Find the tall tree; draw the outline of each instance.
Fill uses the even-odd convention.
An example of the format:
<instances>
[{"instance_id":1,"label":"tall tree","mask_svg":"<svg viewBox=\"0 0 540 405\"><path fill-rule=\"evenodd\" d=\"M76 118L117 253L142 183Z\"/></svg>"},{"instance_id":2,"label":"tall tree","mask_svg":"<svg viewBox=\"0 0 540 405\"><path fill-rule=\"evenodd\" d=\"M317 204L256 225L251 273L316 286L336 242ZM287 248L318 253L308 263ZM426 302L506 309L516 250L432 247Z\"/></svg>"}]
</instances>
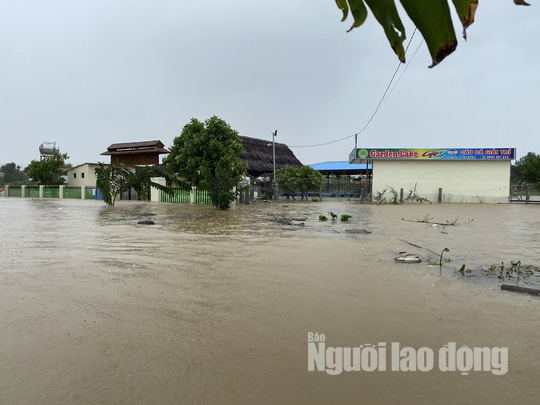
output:
<instances>
[{"instance_id":1,"label":"tall tree","mask_svg":"<svg viewBox=\"0 0 540 405\"><path fill-rule=\"evenodd\" d=\"M65 160L69 159L69 157L66 153L62 154L55 152L51 157L41 160L32 160L30 164L23 171L36 183L44 185L54 185L63 184L64 180L61 176L62 172L61 168L65 167Z\"/></svg>"},{"instance_id":2,"label":"tall tree","mask_svg":"<svg viewBox=\"0 0 540 405\"><path fill-rule=\"evenodd\" d=\"M523 180L527 182L536 184L540 183L540 156L533 153L527 155L528 158L523 162L523 169L522 174Z\"/></svg>"},{"instance_id":3,"label":"tall tree","mask_svg":"<svg viewBox=\"0 0 540 405\"><path fill-rule=\"evenodd\" d=\"M511 170L511 177L512 181L519 182L540 183L540 156L533 152L528 152L527 154L519 159L512 165Z\"/></svg>"},{"instance_id":4,"label":"tall tree","mask_svg":"<svg viewBox=\"0 0 540 405\"><path fill-rule=\"evenodd\" d=\"M23 183L29 178L24 172L20 170L20 166L18 166L13 162L0 166L0 173L3 173L0 179L0 183L5 184L14 184L14 185Z\"/></svg>"},{"instance_id":5,"label":"tall tree","mask_svg":"<svg viewBox=\"0 0 540 405\"><path fill-rule=\"evenodd\" d=\"M171 169L178 173L189 185L205 189L210 193L214 207L225 211L237 197L239 190L234 191L234 187L242 180L242 175L246 169L246 165L239 157L243 148L238 132L232 129L230 125L220 118L214 116L203 123L194 118L184 126L180 135L174 139L171 152L164 161Z\"/></svg>"}]
</instances>

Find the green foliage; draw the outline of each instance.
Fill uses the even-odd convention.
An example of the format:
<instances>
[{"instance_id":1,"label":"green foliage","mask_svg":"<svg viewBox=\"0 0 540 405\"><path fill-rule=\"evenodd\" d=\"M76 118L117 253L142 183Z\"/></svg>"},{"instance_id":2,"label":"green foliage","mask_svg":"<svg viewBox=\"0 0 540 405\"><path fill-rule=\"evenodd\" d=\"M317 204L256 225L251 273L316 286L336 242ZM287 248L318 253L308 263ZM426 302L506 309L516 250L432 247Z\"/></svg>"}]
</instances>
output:
<instances>
[{"instance_id":1,"label":"green foliage","mask_svg":"<svg viewBox=\"0 0 540 405\"><path fill-rule=\"evenodd\" d=\"M276 170L276 180L281 190L288 193L294 193L297 191L304 195L311 191L316 191L321 187L323 180L322 174L311 167L306 165L300 168L289 166Z\"/></svg>"},{"instance_id":2,"label":"green foliage","mask_svg":"<svg viewBox=\"0 0 540 405\"><path fill-rule=\"evenodd\" d=\"M41 160L32 160L30 164L23 171L36 183L44 185L58 185L64 183L64 179L60 177L62 173L62 169L65 165L65 160L69 159L69 157L66 153L62 154L55 152L51 157Z\"/></svg>"},{"instance_id":3,"label":"green foliage","mask_svg":"<svg viewBox=\"0 0 540 405\"><path fill-rule=\"evenodd\" d=\"M259 197L262 201L266 201L270 200L270 197L266 194L264 193L259 196Z\"/></svg>"},{"instance_id":4,"label":"green foliage","mask_svg":"<svg viewBox=\"0 0 540 405\"><path fill-rule=\"evenodd\" d=\"M453 25L449 4L447 0L401 0L400 2L409 17L423 36L432 58L432 67L439 63L457 48L457 40ZM367 17L368 12L365 3L370 8L374 16L383 28L391 46L401 62L405 62L405 51L402 43L406 38L404 25L400 18L399 13L393 0L336 0L336 4L343 12L342 22L346 19L350 10L354 21L349 31L363 24ZM456 12L463 27L463 35L466 39L466 29L473 23L476 10L478 6L478 0L452 0ZM522 0L513 0L517 5L530 5Z\"/></svg>"},{"instance_id":5,"label":"green foliage","mask_svg":"<svg viewBox=\"0 0 540 405\"><path fill-rule=\"evenodd\" d=\"M213 205L219 209L225 210L229 208L231 202L235 200L240 190L234 191L232 190L242 179L241 175L246 171L246 165L239 157L243 148L238 132L232 129L229 124L214 115L203 123L194 118L184 126L180 135L174 139L170 154L164 161L171 170L180 174L190 186L205 188L211 196Z\"/></svg>"},{"instance_id":6,"label":"green foliage","mask_svg":"<svg viewBox=\"0 0 540 405\"><path fill-rule=\"evenodd\" d=\"M540 156L533 153L529 153L525 158L522 164L522 179L527 182L535 184L540 183Z\"/></svg>"},{"instance_id":7,"label":"green foliage","mask_svg":"<svg viewBox=\"0 0 540 405\"><path fill-rule=\"evenodd\" d=\"M342 214L340 220L343 222L348 221L351 217L352 219L352 215L346 214Z\"/></svg>"},{"instance_id":8,"label":"green foliage","mask_svg":"<svg viewBox=\"0 0 540 405\"><path fill-rule=\"evenodd\" d=\"M299 188L299 169L295 167L291 166L285 166L287 167L276 170L276 180L281 190L287 193L295 193Z\"/></svg>"},{"instance_id":9,"label":"green foliage","mask_svg":"<svg viewBox=\"0 0 540 405\"><path fill-rule=\"evenodd\" d=\"M106 204L110 206L114 206L117 196L125 191L129 189L130 182L130 178L133 174L124 164L117 164L105 165L100 162L100 167L95 169L96 179L96 186L103 197Z\"/></svg>"},{"instance_id":10,"label":"green foliage","mask_svg":"<svg viewBox=\"0 0 540 405\"><path fill-rule=\"evenodd\" d=\"M439 265L442 266L442 264L443 256L444 252L449 252L449 249L445 247L442 251L440 256L440 260ZM449 261L449 259L446 260Z\"/></svg>"},{"instance_id":11,"label":"green foliage","mask_svg":"<svg viewBox=\"0 0 540 405\"><path fill-rule=\"evenodd\" d=\"M8 184L17 185L25 183L27 181L28 177L24 172L20 170L20 166L18 166L13 162L0 166L0 173L4 173L0 178L0 184Z\"/></svg>"},{"instance_id":12,"label":"green foliage","mask_svg":"<svg viewBox=\"0 0 540 405\"><path fill-rule=\"evenodd\" d=\"M311 167L306 165L299 169L299 190L303 195L310 191L316 191L321 187L323 180L322 174Z\"/></svg>"},{"instance_id":13,"label":"green foliage","mask_svg":"<svg viewBox=\"0 0 540 405\"><path fill-rule=\"evenodd\" d=\"M515 161L515 162L511 167L511 180L518 183L525 182L536 183L540 183L540 156L532 152L528 152L526 155Z\"/></svg>"},{"instance_id":14,"label":"green foliage","mask_svg":"<svg viewBox=\"0 0 540 405\"><path fill-rule=\"evenodd\" d=\"M105 165L100 162L100 167L95 169L96 179L96 185L104 199L105 203L110 206L114 206L117 196L131 188L135 189L138 199L147 201L151 186L166 191L170 191L170 186L174 185L185 186L168 168L161 166L153 166L137 167L134 173L123 164L117 164ZM152 181L153 177L165 177L169 186L163 186Z\"/></svg>"},{"instance_id":15,"label":"green foliage","mask_svg":"<svg viewBox=\"0 0 540 405\"><path fill-rule=\"evenodd\" d=\"M323 215L319 215L319 221L327 221L328 219L327 217Z\"/></svg>"}]
</instances>

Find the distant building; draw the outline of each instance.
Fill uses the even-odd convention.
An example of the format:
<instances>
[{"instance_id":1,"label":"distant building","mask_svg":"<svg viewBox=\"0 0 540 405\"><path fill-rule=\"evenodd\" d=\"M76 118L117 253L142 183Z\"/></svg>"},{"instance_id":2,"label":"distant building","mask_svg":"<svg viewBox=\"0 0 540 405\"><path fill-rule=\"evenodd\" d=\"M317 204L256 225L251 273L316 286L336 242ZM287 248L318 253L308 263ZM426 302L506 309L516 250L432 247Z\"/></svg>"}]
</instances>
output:
<instances>
[{"instance_id":1,"label":"distant building","mask_svg":"<svg viewBox=\"0 0 540 405\"><path fill-rule=\"evenodd\" d=\"M95 168L100 167L99 163L85 163L67 170L67 185L70 187L79 187L83 185L87 187L95 187L96 183Z\"/></svg>"},{"instance_id":2,"label":"distant building","mask_svg":"<svg viewBox=\"0 0 540 405\"><path fill-rule=\"evenodd\" d=\"M511 161L515 159L515 148L432 148L426 149L404 148L386 148L378 149L354 148L349 157L349 163L372 163L372 185L373 195L394 191L399 193L402 188L405 196L415 195L433 202L478 203L504 203L509 201L510 175Z\"/></svg>"},{"instance_id":3,"label":"distant building","mask_svg":"<svg viewBox=\"0 0 540 405\"><path fill-rule=\"evenodd\" d=\"M100 154L111 156L111 164L116 164L121 163L127 166L152 165L159 165L159 156L162 154L169 154L170 151L164 148L164 144L158 140L152 141L135 142L125 143L121 143L113 144L108 147L106 152Z\"/></svg>"},{"instance_id":4,"label":"distant building","mask_svg":"<svg viewBox=\"0 0 540 405\"><path fill-rule=\"evenodd\" d=\"M247 174L251 177L256 178L266 174L272 174L274 169L273 160L274 160L273 151L273 145L271 141L260 139L240 136L243 146L243 150L239 158L243 160L247 163ZM290 166L300 168L303 166L286 144L275 142L275 152L276 170Z\"/></svg>"}]
</instances>

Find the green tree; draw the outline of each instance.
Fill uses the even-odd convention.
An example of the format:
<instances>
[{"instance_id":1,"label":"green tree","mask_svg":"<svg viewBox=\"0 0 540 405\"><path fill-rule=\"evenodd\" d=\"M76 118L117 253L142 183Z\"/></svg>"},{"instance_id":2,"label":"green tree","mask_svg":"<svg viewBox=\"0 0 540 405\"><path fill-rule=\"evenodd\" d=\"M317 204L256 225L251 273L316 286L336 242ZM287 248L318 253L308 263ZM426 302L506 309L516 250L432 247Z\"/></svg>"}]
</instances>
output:
<instances>
[{"instance_id":1,"label":"green tree","mask_svg":"<svg viewBox=\"0 0 540 405\"><path fill-rule=\"evenodd\" d=\"M302 167L299 171L299 189L302 195L302 200L306 194L311 191L315 191L319 190L322 185L323 178L322 174L311 167L306 165Z\"/></svg>"},{"instance_id":2,"label":"green tree","mask_svg":"<svg viewBox=\"0 0 540 405\"><path fill-rule=\"evenodd\" d=\"M4 173L0 178L0 184L12 184L14 185L21 184L27 181L28 177L24 172L20 170L20 166L18 166L13 162L0 166L0 173Z\"/></svg>"},{"instance_id":3,"label":"green tree","mask_svg":"<svg viewBox=\"0 0 540 405\"><path fill-rule=\"evenodd\" d=\"M233 191L235 186L242 180L242 175L246 169L246 165L239 157L243 148L238 132L234 130L223 120L214 116L203 123L194 118L184 126L180 135L174 139L170 154L164 161L170 169L178 173L185 180L188 185L206 189L211 197L213 205L218 209L226 210L237 197L239 190Z\"/></svg>"},{"instance_id":4,"label":"green tree","mask_svg":"<svg viewBox=\"0 0 540 405\"><path fill-rule=\"evenodd\" d=\"M291 166L285 166L287 167L276 170L276 180L281 190L289 194L294 194L299 188L299 180L300 176L298 168ZM289 198L289 196L286 197Z\"/></svg>"},{"instance_id":5,"label":"green tree","mask_svg":"<svg viewBox=\"0 0 540 405\"><path fill-rule=\"evenodd\" d=\"M66 153L62 154L55 152L51 157L41 160L32 160L30 164L23 171L36 183L44 185L56 185L64 183L64 179L60 177L62 173L62 169L65 165L65 160L69 159L69 157Z\"/></svg>"},{"instance_id":6,"label":"green tree","mask_svg":"<svg viewBox=\"0 0 540 405\"><path fill-rule=\"evenodd\" d=\"M530 152L527 156L528 158L524 160L523 165L522 177L524 181L531 183L536 184L540 183L540 156Z\"/></svg>"},{"instance_id":7,"label":"green tree","mask_svg":"<svg viewBox=\"0 0 540 405\"><path fill-rule=\"evenodd\" d=\"M532 152L528 152L527 154L519 159L512 165L511 170L511 181L517 182L540 183L540 156Z\"/></svg>"},{"instance_id":8,"label":"green tree","mask_svg":"<svg viewBox=\"0 0 540 405\"><path fill-rule=\"evenodd\" d=\"M304 166L300 168L289 166L285 168L279 169L276 172L276 180L281 190L290 194L298 191L302 194L302 200L308 192L318 190L322 184L323 178L321 174L310 166Z\"/></svg>"},{"instance_id":9,"label":"green tree","mask_svg":"<svg viewBox=\"0 0 540 405\"><path fill-rule=\"evenodd\" d=\"M400 0L401 4L410 18L423 36L432 58L432 67L439 63L457 48L457 40L452 21L448 0ZM336 0L336 4L343 12L342 21L345 21L350 10L354 20L349 31L363 24L367 17L368 12L366 6L370 8L374 16L382 27L392 48L401 62L405 62L405 51L402 43L406 38L405 29L398 12L394 0ZM456 11L463 27L463 35L466 40L466 30L474 21L475 13L478 6L478 0L452 0ZM513 0L516 5L530 5L523 0Z\"/></svg>"}]
</instances>

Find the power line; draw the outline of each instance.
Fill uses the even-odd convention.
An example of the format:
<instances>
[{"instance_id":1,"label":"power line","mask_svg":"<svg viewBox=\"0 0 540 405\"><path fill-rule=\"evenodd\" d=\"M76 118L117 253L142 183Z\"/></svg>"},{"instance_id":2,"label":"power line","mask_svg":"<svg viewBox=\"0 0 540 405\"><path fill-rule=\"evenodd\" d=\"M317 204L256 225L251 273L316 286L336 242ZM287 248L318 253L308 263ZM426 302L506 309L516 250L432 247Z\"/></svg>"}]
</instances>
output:
<instances>
[{"instance_id":1,"label":"power line","mask_svg":"<svg viewBox=\"0 0 540 405\"><path fill-rule=\"evenodd\" d=\"M310 145L300 145L288 146L291 148L314 147L324 146L342 141L356 136L362 133L369 125L377 113L380 108L389 97L386 97L391 85L397 74L402 65L400 61L397 67L388 84L385 91L373 113L370 118L361 130L354 134L335 140L323 143ZM419 48L423 41L422 41L410 60L406 65L403 71L398 80L390 92L391 93L403 75L406 69L411 62ZM413 39L417 30L416 27L413 33L405 50L405 54L406 54Z\"/></svg>"}]
</instances>

